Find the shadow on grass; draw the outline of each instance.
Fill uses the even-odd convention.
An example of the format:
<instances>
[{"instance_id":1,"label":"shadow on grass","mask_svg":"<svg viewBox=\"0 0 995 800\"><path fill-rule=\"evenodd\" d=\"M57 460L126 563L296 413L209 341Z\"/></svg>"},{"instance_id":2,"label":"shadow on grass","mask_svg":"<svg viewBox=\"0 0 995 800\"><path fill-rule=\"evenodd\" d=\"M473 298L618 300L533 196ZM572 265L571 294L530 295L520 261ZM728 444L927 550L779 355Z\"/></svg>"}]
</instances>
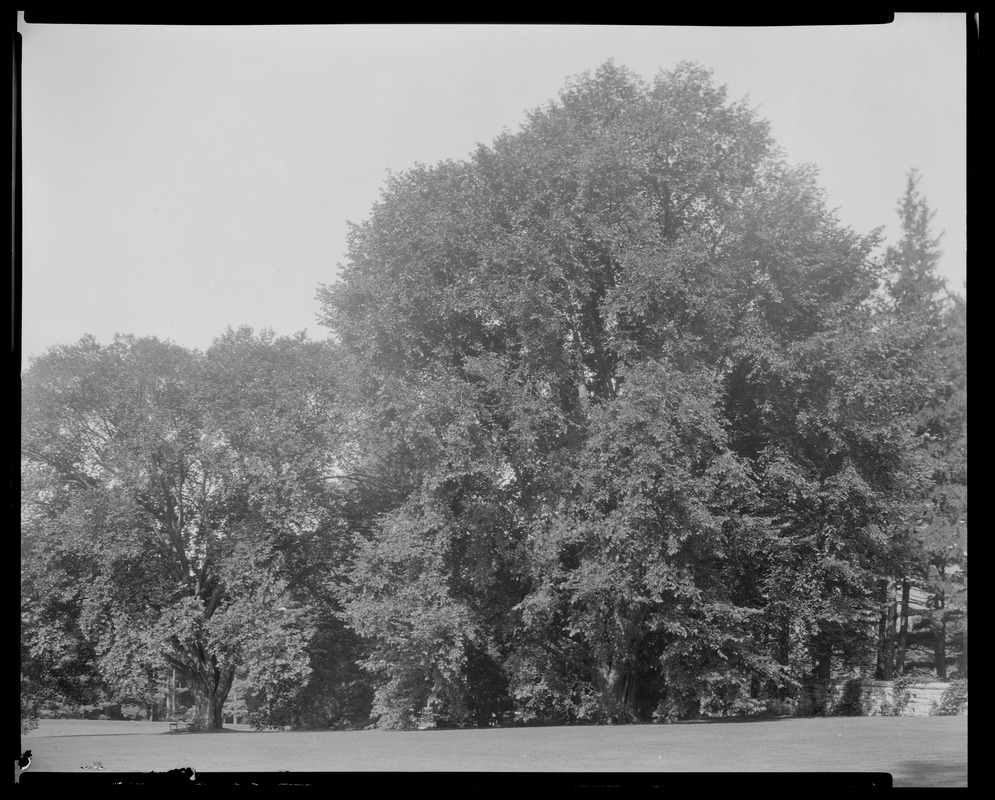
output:
<instances>
[{"instance_id":1,"label":"shadow on grass","mask_svg":"<svg viewBox=\"0 0 995 800\"><path fill-rule=\"evenodd\" d=\"M106 737L137 736L170 736L174 737L210 734L229 734L252 733L256 731L243 731L227 729L208 731L130 731L114 732L90 731L78 733L60 732L48 734L44 733L32 737L32 739L55 738Z\"/></svg>"},{"instance_id":2,"label":"shadow on grass","mask_svg":"<svg viewBox=\"0 0 995 800\"><path fill-rule=\"evenodd\" d=\"M172 731L170 730L157 732L155 735L161 735L178 737L179 736L201 735L222 734L238 734L253 733L258 732L252 730L248 731L242 730L236 730L228 728L208 730L186 730Z\"/></svg>"},{"instance_id":3,"label":"shadow on grass","mask_svg":"<svg viewBox=\"0 0 995 800\"><path fill-rule=\"evenodd\" d=\"M421 732L467 730L520 730L581 728L586 729L603 729L643 727L669 727L675 725L689 725L776 722L807 718L789 715L758 714L747 717L743 716L733 717L712 717L683 720L670 723L660 723L647 720L615 724L599 724L577 721L570 723L541 723L484 727L477 728L469 727L463 728L442 726L430 728L415 728L399 730L396 732Z\"/></svg>"},{"instance_id":4,"label":"shadow on grass","mask_svg":"<svg viewBox=\"0 0 995 800\"><path fill-rule=\"evenodd\" d=\"M691 720L684 720L671 724L682 725L697 725L704 724L708 725L719 724L731 724L764 723L776 722L799 719L800 717L787 715L783 716L765 715L752 715L754 716L732 717L713 717Z\"/></svg>"},{"instance_id":5,"label":"shadow on grass","mask_svg":"<svg viewBox=\"0 0 995 800\"><path fill-rule=\"evenodd\" d=\"M947 762L919 760L901 762L893 772L895 786L920 787L967 787L968 779L966 762L963 766Z\"/></svg>"}]
</instances>

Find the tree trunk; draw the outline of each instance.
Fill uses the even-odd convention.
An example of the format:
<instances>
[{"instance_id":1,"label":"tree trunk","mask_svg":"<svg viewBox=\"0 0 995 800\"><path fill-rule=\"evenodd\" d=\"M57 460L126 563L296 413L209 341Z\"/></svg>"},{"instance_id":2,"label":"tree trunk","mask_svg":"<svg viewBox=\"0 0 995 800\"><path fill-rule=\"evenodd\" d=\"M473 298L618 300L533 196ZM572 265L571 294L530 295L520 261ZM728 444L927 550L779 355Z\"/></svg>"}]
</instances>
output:
<instances>
[{"instance_id":1,"label":"tree trunk","mask_svg":"<svg viewBox=\"0 0 995 800\"><path fill-rule=\"evenodd\" d=\"M609 667L601 665L597 671L598 679L598 685L601 695L602 704L611 722L626 723L639 721L635 706L635 694L636 682L630 670L613 665Z\"/></svg>"},{"instance_id":2,"label":"tree trunk","mask_svg":"<svg viewBox=\"0 0 995 800\"><path fill-rule=\"evenodd\" d=\"M901 608L900 615L900 626L895 665L895 674L900 676L904 673L907 644L909 620L910 590L910 581L905 577L902 582Z\"/></svg>"},{"instance_id":3,"label":"tree trunk","mask_svg":"<svg viewBox=\"0 0 995 800\"><path fill-rule=\"evenodd\" d=\"M946 627L945 592L942 586L935 597L936 611L936 623L934 627L934 664L936 673L939 680L946 680ZM941 583L945 578L945 570L942 565L939 570Z\"/></svg>"},{"instance_id":4,"label":"tree trunk","mask_svg":"<svg viewBox=\"0 0 995 800\"><path fill-rule=\"evenodd\" d=\"M875 674L875 678L879 680L893 680L895 672L896 656L896 622L895 585L893 581L885 578L882 582L883 587L881 608L879 622L878 658Z\"/></svg>"},{"instance_id":5,"label":"tree trunk","mask_svg":"<svg viewBox=\"0 0 995 800\"><path fill-rule=\"evenodd\" d=\"M896 659L896 639L895 632L897 619L896 618L895 586L894 581L889 580L887 584L885 612L886 616L886 633L884 639L884 675L883 680L889 681L894 679L894 671Z\"/></svg>"},{"instance_id":6,"label":"tree trunk","mask_svg":"<svg viewBox=\"0 0 995 800\"><path fill-rule=\"evenodd\" d=\"M947 680L946 660L945 625L942 621L937 633L934 646L934 659L937 678L942 681Z\"/></svg>"},{"instance_id":7,"label":"tree trunk","mask_svg":"<svg viewBox=\"0 0 995 800\"><path fill-rule=\"evenodd\" d=\"M966 679L968 676L968 619L967 596L965 593L964 622L964 627L962 637L962 649L960 659L960 677ZM965 585L964 583L965 591L967 590L967 554L965 549L963 566Z\"/></svg>"},{"instance_id":8,"label":"tree trunk","mask_svg":"<svg viewBox=\"0 0 995 800\"><path fill-rule=\"evenodd\" d=\"M791 638L790 623L791 621L789 616L785 615L778 626L777 639L777 645L778 663L783 666L787 666L790 660Z\"/></svg>"},{"instance_id":9,"label":"tree trunk","mask_svg":"<svg viewBox=\"0 0 995 800\"><path fill-rule=\"evenodd\" d=\"M173 665L186 679L190 688L194 692L197 725L203 730L219 730L223 728L223 707L234 680L234 666L219 667L216 658L212 656L206 663L200 661L199 668L195 669L177 662Z\"/></svg>"},{"instance_id":10,"label":"tree trunk","mask_svg":"<svg viewBox=\"0 0 995 800\"><path fill-rule=\"evenodd\" d=\"M820 680L829 680L832 676L832 644L824 638L815 643L816 669L816 677Z\"/></svg>"},{"instance_id":11,"label":"tree trunk","mask_svg":"<svg viewBox=\"0 0 995 800\"><path fill-rule=\"evenodd\" d=\"M170 690L167 696L167 716L172 717L176 716L176 669L172 667L171 674L171 679Z\"/></svg>"},{"instance_id":12,"label":"tree trunk","mask_svg":"<svg viewBox=\"0 0 995 800\"><path fill-rule=\"evenodd\" d=\"M200 727L205 730L219 730L223 728L223 709L224 699L215 694L207 697L197 694L196 699L197 719Z\"/></svg>"},{"instance_id":13,"label":"tree trunk","mask_svg":"<svg viewBox=\"0 0 995 800\"><path fill-rule=\"evenodd\" d=\"M634 667L637 663L636 652L640 640L639 632L646 608L640 603L630 608L616 607L606 623L609 644L595 662L594 678L601 697L602 706L611 721L623 723L639 721L635 703L636 687Z\"/></svg>"},{"instance_id":14,"label":"tree trunk","mask_svg":"<svg viewBox=\"0 0 995 800\"><path fill-rule=\"evenodd\" d=\"M946 665L946 632L945 605L942 591L937 599L937 616L938 618L934 633L934 665L938 680L946 680L947 676Z\"/></svg>"},{"instance_id":15,"label":"tree trunk","mask_svg":"<svg viewBox=\"0 0 995 800\"><path fill-rule=\"evenodd\" d=\"M959 669L960 677L966 679L968 676L968 642L967 619L966 613L965 612L964 627L962 638L962 652L961 652Z\"/></svg>"},{"instance_id":16,"label":"tree trunk","mask_svg":"<svg viewBox=\"0 0 995 800\"><path fill-rule=\"evenodd\" d=\"M215 667L207 682L208 687L206 692L198 692L196 698L197 718L202 728L206 730L221 730L224 724L223 709L225 701L230 691L234 676L234 671L230 668L223 669Z\"/></svg>"},{"instance_id":17,"label":"tree trunk","mask_svg":"<svg viewBox=\"0 0 995 800\"><path fill-rule=\"evenodd\" d=\"M887 636L887 612L883 605L879 614L878 631L878 637L877 660L875 672L875 680L885 680L886 660L886 650L885 643Z\"/></svg>"}]
</instances>

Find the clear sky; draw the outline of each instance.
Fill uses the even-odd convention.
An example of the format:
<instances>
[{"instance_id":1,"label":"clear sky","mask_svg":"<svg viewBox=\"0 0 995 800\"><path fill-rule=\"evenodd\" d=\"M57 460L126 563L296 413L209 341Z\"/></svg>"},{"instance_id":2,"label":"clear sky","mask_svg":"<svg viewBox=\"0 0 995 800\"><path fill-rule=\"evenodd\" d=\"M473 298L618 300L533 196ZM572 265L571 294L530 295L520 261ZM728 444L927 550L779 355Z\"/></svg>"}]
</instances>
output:
<instances>
[{"instance_id":1,"label":"clear sky","mask_svg":"<svg viewBox=\"0 0 995 800\"><path fill-rule=\"evenodd\" d=\"M502 130L517 130L528 111L556 98L568 79L612 59L648 79L686 59L709 66L732 100L748 97L792 161L816 163L829 199L843 222L864 233L880 225L897 237L897 206L909 167L921 170L921 189L936 212L934 232L945 232L942 271L950 287L966 295L966 47L964 14L958 13L901 14L890 25L747 28L643 26L488 25L154 26L25 24L21 19L23 143L23 350L26 358L89 333L107 343L115 332L160 336L188 347L205 348L231 324L326 336L318 321L317 284L332 282L345 257L347 220L361 222L377 199L388 172L467 156L478 143L490 144Z\"/></svg>"}]
</instances>

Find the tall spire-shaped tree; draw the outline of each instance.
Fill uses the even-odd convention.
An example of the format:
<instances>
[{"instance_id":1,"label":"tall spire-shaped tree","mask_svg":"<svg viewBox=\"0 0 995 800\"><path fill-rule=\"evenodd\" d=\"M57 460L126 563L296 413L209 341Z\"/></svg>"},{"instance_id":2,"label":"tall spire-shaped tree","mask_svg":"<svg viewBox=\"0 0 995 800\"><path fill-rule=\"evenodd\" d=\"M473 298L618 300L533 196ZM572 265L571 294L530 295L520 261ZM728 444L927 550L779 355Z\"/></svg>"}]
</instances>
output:
<instances>
[{"instance_id":1,"label":"tall spire-shaped tree","mask_svg":"<svg viewBox=\"0 0 995 800\"><path fill-rule=\"evenodd\" d=\"M908 171L906 189L897 209L901 222L902 237L897 244L888 248L885 261L889 292L899 313L916 310L937 313L946 289L944 280L936 272L942 253L939 244L943 234L933 237L930 226L936 213L930 209L918 187L921 177L917 169L913 168Z\"/></svg>"},{"instance_id":2,"label":"tall spire-shaped tree","mask_svg":"<svg viewBox=\"0 0 995 800\"><path fill-rule=\"evenodd\" d=\"M950 623L958 624L966 614L960 603L963 573L957 569L966 545L966 302L949 291L937 270L943 253L939 245L942 235L934 236L930 227L935 214L919 190L920 174L913 168L907 174L906 190L898 205L902 234L899 242L887 249L884 266L890 303L886 311L907 344L906 359L914 365L921 393L918 408L911 418L912 434L918 439L923 459L924 493L907 522L912 528L909 555L896 576L902 588L899 615L894 613L894 586L890 581L884 608L879 676L887 679L904 670L909 637L909 600L911 580L917 579L930 595L928 616L918 626L933 646L936 675L946 678L946 649ZM897 639L894 634L895 623L900 624Z\"/></svg>"}]
</instances>

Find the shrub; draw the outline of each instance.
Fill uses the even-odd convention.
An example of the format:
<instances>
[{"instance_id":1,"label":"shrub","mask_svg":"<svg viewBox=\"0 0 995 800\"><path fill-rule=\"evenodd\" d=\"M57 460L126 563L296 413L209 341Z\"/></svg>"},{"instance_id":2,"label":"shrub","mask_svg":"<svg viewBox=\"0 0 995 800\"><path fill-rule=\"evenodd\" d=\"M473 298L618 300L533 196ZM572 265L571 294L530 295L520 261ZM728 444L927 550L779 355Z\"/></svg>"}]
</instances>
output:
<instances>
[{"instance_id":1,"label":"shrub","mask_svg":"<svg viewBox=\"0 0 995 800\"><path fill-rule=\"evenodd\" d=\"M248 714L248 722L253 729L259 731L281 729L285 727L285 720L289 720L289 715L282 719L275 719L273 715L267 711L253 711Z\"/></svg>"},{"instance_id":2,"label":"shrub","mask_svg":"<svg viewBox=\"0 0 995 800\"><path fill-rule=\"evenodd\" d=\"M704 676L703 692L699 704L699 715L706 717L729 717L754 715L766 711L766 702L750 696L750 677L731 671L714 671Z\"/></svg>"},{"instance_id":3,"label":"shrub","mask_svg":"<svg viewBox=\"0 0 995 800\"><path fill-rule=\"evenodd\" d=\"M82 707L79 703L61 699L50 699L42 702L39 707L39 717L45 719L70 719L82 717Z\"/></svg>"},{"instance_id":4,"label":"shrub","mask_svg":"<svg viewBox=\"0 0 995 800\"><path fill-rule=\"evenodd\" d=\"M939 704L931 713L931 715L944 716L957 715L963 712L967 705L967 679L958 679L951 682L943 694Z\"/></svg>"},{"instance_id":5,"label":"shrub","mask_svg":"<svg viewBox=\"0 0 995 800\"><path fill-rule=\"evenodd\" d=\"M129 704L124 703L121 707L121 710L123 718L129 720L133 720L138 718L139 708L137 705Z\"/></svg>"},{"instance_id":6,"label":"shrub","mask_svg":"<svg viewBox=\"0 0 995 800\"><path fill-rule=\"evenodd\" d=\"M902 716L911 698L911 686L923 679L911 674L905 674L894 680L892 687L892 702L883 704L882 707L882 715L893 716Z\"/></svg>"},{"instance_id":7,"label":"shrub","mask_svg":"<svg viewBox=\"0 0 995 800\"><path fill-rule=\"evenodd\" d=\"M793 716L797 713L798 705L797 699L789 697L784 698L769 698L765 701L767 713L777 716Z\"/></svg>"},{"instance_id":8,"label":"shrub","mask_svg":"<svg viewBox=\"0 0 995 800\"><path fill-rule=\"evenodd\" d=\"M840 699L832 710L832 716L863 716L864 712L862 698L862 680L859 678L852 678L847 680L844 684Z\"/></svg>"},{"instance_id":9,"label":"shrub","mask_svg":"<svg viewBox=\"0 0 995 800\"><path fill-rule=\"evenodd\" d=\"M22 693L20 700L20 725L21 733L25 734L38 727L39 721L38 704L33 698L29 697Z\"/></svg>"}]
</instances>

